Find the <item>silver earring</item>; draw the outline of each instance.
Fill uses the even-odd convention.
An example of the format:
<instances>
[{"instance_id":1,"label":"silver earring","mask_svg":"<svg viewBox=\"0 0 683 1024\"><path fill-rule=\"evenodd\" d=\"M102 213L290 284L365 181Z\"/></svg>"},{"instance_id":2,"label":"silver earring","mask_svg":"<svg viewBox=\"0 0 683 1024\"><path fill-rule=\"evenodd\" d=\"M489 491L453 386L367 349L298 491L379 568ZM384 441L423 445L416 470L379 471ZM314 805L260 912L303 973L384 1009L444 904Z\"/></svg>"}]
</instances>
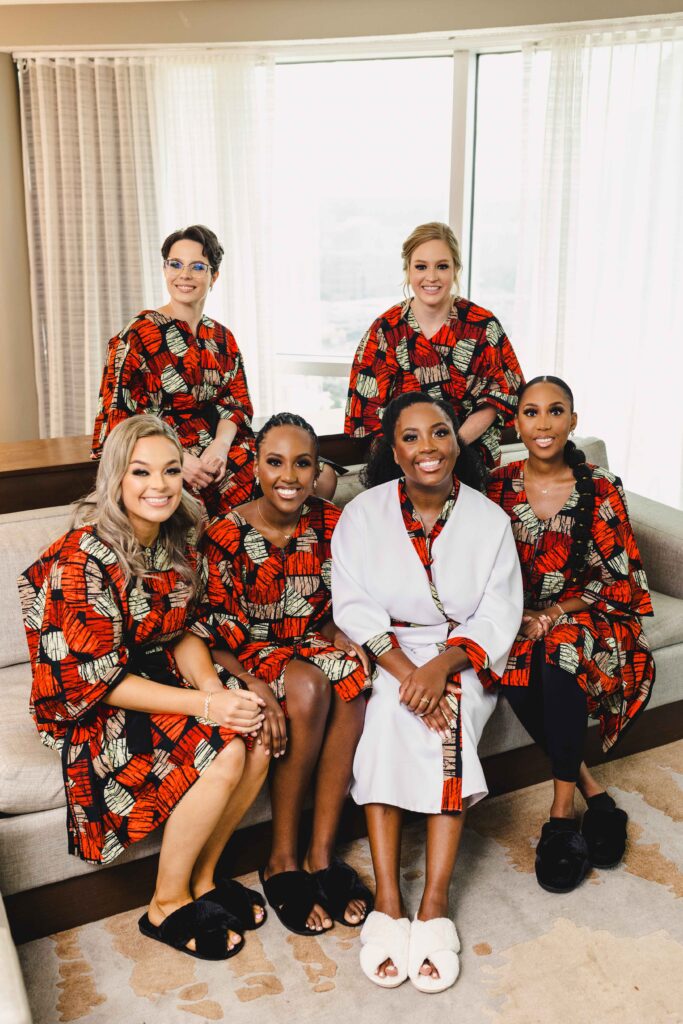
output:
<instances>
[{"instance_id":1,"label":"silver earring","mask_svg":"<svg viewBox=\"0 0 683 1024\"><path fill-rule=\"evenodd\" d=\"M313 482L313 489L314 491L317 490L318 483L318 479L316 477Z\"/></svg>"},{"instance_id":2,"label":"silver earring","mask_svg":"<svg viewBox=\"0 0 683 1024\"><path fill-rule=\"evenodd\" d=\"M521 439L521 436L519 431L516 431L516 436L518 440Z\"/></svg>"},{"instance_id":3,"label":"silver earring","mask_svg":"<svg viewBox=\"0 0 683 1024\"><path fill-rule=\"evenodd\" d=\"M575 431L573 428L570 432L570 436L573 437L575 433Z\"/></svg>"}]
</instances>

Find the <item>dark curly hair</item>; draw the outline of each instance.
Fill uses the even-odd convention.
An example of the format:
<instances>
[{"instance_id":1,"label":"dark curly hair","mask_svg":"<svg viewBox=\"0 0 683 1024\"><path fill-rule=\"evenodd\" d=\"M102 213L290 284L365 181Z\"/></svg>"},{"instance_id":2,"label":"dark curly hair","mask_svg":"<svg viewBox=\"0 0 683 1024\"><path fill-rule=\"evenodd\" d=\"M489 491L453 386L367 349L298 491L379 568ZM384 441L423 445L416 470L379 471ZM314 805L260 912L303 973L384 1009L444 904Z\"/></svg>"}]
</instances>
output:
<instances>
[{"instance_id":1,"label":"dark curly hair","mask_svg":"<svg viewBox=\"0 0 683 1024\"><path fill-rule=\"evenodd\" d=\"M310 436L313 442L314 448L314 455L316 462L319 458L319 440L313 427L300 415L289 412L282 412L273 415L266 421L256 435L255 440L256 455L258 456L265 437L270 430L277 427L286 426L292 426L297 427L307 432Z\"/></svg>"},{"instance_id":2,"label":"dark curly hair","mask_svg":"<svg viewBox=\"0 0 683 1024\"><path fill-rule=\"evenodd\" d=\"M397 422L404 409L416 404L429 404L438 407L447 417L452 424L457 438L460 425L454 410L449 403L439 398L434 398L422 392L405 392L392 400L385 409L382 418L382 435L374 440L368 454L367 462L360 475L361 482L367 489L402 476L402 470L393 457L393 446ZM481 492L485 491L486 483L486 471L482 458L476 450L458 437L460 451L455 464L455 473L459 480Z\"/></svg>"},{"instance_id":3,"label":"dark curly hair","mask_svg":"<svg viewBox=\"0 0 683 1024\"><path fill-rule=\"evenodd\" d=\"M584 453L569 438L564 447L563 455L565 463L571 468L575 479L578 498L571 531L571 546L567 564L574 583L586 565L592 531L594 499L594 485L592 472L586 461ZM569 402L571 411L574 412L574 396L568 384L560 378L552 375L543 375L534 378L524 384L518 394L518 408L521 408L522 399L526 391L533 386L540 383L552 384L564 392Z\"/></svg>"},{"instance_id":4,"label":"dark curly hair","mask_svg":"<svg viewBox=\"0 0 683 1024\"><path fill-rule=\"evenodd\" d=\"M166 260L173 245L177 242L183 240L195 241L201 245L203 254L208 261L213 273L218 271L224 254L224 250L215 233L205 225L192 225L182 229L176 230L165 239L161 248L162 259Z\"/></svg>"}]
</instances>

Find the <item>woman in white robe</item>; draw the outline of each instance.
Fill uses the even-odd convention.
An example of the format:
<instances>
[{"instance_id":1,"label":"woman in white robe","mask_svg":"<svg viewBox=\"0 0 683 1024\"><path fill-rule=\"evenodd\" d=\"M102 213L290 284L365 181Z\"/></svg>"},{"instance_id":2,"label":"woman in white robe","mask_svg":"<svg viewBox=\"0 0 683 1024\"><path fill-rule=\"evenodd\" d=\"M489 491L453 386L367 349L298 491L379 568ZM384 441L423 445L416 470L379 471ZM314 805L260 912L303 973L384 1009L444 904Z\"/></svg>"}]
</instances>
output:
<instances>
[{"instance_id":1,"label":"woman in white robe","mask_svg":"<svg viewBox=\"0 0 683 1024\"><path fill-rule=\"evenodd\" d=\"M457 978L459 941L448 911L448 891L462 830L464 809L486 795L487 789L476 747L497 699L493 687L502 673L522 617L522 585L516 549L507 517L482 494L483 468L472 451L459 449L455 416L449 405L418 392L402 395L388 406L383 419L383 437L366 469L369 488L346 507L333 536L333 601L336 621L353 641L364 645L375 661L376 673L362 737L354 759L352 795L358 804L364 804L377 885L376 911L369 916L361 936L361 966L371 981L390 988L408 976L423 991L441 991ZM400 891L399 860L403 808L427 814L426 886L414 922L408 923Z\"/></svg>"}]
</instances>

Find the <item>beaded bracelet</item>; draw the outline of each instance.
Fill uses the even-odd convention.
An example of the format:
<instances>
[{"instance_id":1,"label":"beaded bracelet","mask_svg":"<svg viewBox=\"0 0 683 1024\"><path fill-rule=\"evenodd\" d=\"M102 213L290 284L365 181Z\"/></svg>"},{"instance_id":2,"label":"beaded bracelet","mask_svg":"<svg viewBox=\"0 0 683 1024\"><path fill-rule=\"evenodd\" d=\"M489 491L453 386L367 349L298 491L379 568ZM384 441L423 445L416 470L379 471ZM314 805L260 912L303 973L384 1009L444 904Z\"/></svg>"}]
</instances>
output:
<instances>
[{"instance_id":1,"label":"beaded bracelet","mask_svg":"<svg viewBox=\"0 0 683 1024\"><path fill-rule=\"evenodd\" d=\"M564 610L560 604L559 602L555 602L555 606L559 609L561 615L565 614Z\"/></svg>"},{"instance_id":2,"label":"beaded bracelet","mask_svg":"<svg viewBox=\"0 0 683 1024\"><path fill-rule=\"evenodd\" d=\"M210 707L212 692L208 692L204 699L204 708L202 717L206 720L210 720Z\"/></svg>"}]
</instances>

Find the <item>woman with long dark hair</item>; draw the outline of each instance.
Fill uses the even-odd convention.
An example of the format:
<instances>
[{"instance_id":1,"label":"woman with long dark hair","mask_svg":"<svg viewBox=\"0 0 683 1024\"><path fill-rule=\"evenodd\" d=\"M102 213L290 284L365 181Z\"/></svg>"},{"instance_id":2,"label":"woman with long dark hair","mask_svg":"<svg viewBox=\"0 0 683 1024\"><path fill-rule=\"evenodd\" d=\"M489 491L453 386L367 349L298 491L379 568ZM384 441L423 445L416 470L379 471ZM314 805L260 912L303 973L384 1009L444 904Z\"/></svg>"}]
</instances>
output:
<instances>
[{"instance_id":1,"label":"woman with long dark hair","mask_svg":"<svg viewBox=\"0 0 683 1024\"><path fill-rule=\"evenodd\" d=\"M589 464L570 438L577 421L571 388L556 376L535 377L520 390L516 425L528 451L528 458L495 470L487 495L509 514L522 568L525 607L521 633L513 645L501 689L525 728L550 756L555 792L548 821L544 824L535 856L538 883L549 892L568 892L581 882L590 866L611 867L619 862L625 850L627 817L590 773L583 758L588 717L598 718L604 752L612 751L625 730L646 706L654 679L654 664L640 616L653 614L647 582L629 520L621 481L606 470ZM575 817L574 798L577 786L588 805L581 824Z\"/></svg>"},{"instance_id":2,"label":"woman with long dark hair","mask_svg":"<svg viewBox=\"0 0 683 1024\"><path fill-rule=\"evenodd\" d=\"M419 990L437 993L453 984L458 974L459 939L449 911L449 887L457 856L465 810L488 792L476 746L497 700L493 685L503 670L521 619L522 601L519 565L508 520L483 496L484 470L480 457L457 440L458 424L450 403L414 391L394 399L383 413L381 439L375 442L365 476L370 488L346 506L332 540L334 619L355 643L363 646L375 663L376 673L363 733L354 758L352 796L365 810L377 886L375 906L361 933L361 966L368 979L383 987L394 987L409 977ZM426 878L424 891L414 921L408 921L400 887L399 859L403 809L427 814Z\"/></svg>"}]
</instances>

